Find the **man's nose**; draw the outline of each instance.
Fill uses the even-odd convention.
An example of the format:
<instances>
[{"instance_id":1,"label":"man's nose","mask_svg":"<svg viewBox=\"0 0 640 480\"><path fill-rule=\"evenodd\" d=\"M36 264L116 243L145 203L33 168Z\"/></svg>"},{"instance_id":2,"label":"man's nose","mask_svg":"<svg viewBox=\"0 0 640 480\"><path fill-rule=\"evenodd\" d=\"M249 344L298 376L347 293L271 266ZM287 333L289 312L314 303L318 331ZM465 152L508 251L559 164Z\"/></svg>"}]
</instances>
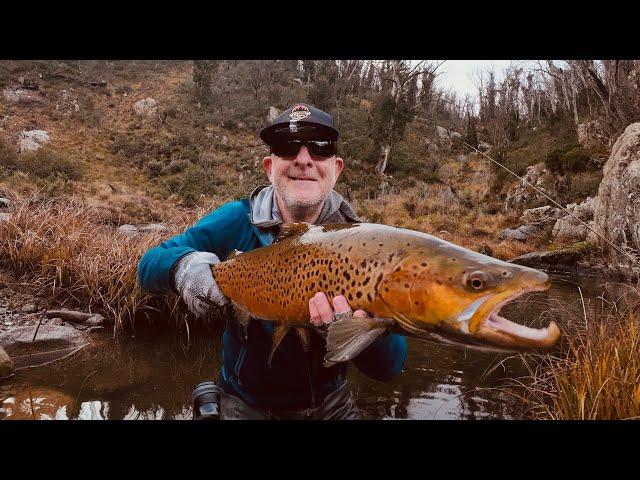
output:
<instances>
[{"instance_id":1,"label":"man's nose","mask_svg":"<svg viewBox=\"0 0 640 480\"><path fill-rule=\"evenodd\" d=\"M312 157L311 157L307 148L306 145L302 145L295 159L294 163L299 164L308 165L309 167L312 163Z\"/></svg>"}]
</instances>

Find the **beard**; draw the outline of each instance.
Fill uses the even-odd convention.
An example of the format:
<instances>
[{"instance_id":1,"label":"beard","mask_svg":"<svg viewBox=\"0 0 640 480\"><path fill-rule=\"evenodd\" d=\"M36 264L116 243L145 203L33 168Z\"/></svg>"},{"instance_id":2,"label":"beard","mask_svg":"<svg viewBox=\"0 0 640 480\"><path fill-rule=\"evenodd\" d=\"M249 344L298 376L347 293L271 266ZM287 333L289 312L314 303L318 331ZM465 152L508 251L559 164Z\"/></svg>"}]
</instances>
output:
<instances>
[{"instance_id":1,"label":"beard","mask_svg":"<svg viewBox=\"0 0 640 480\"><path fill-rule=\"evenodd\" d=\"M280 184L280 182L274 182L274 187L277 195L285 208L288 211L295 221L309 221L309 215L315 213L319 214L323 204L329 195L332 189L331 182L318 192L313 195L302 198L296 195L285 185Z\"/></svg>"}]
</instances>

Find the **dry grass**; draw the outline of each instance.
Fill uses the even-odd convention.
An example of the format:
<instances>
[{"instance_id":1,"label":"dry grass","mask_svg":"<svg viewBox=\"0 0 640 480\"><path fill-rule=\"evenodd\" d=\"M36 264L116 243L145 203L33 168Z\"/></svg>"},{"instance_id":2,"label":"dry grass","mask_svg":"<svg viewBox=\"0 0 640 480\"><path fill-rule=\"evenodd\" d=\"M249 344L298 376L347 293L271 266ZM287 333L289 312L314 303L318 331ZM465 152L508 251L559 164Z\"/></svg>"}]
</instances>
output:
<instances>
[{"instance_id":1,"label":"dry grass","mask_svg":"<svg viewBox=\"0 0 640 480\"><path fill-rule=\"evenodd\" d=\"M565 336L566 347L562 356L540 356L534 367L529 366L531 376L518 382L520 394L526 409L526 415L540 419L586 420L640 419L640 288L628 286L624 294L608 301L603 296L600 311L588 313L586 307L579 317L573 312L573 326Z\"/></svg>"},{"instance_id":2,"label":"dry grass","mask_svg":"<svg viewBox=\"0 0 640 480\"><path fill-rule=\"evenodd\" d=\"M425 232L477 252L484 243L492 249L494 257L505 260L510 259L522 254L547 249L547 237L533 238L525 243L513 240L503 240L498 237L504 228L513 228L519 224L517 216L500 213L488 213L480 198L484 195L485 187L477 182L462 183L454 185L455 193L447 186L440 183L428 184L422 182L408 190L393 189L370 199L355 199L354 205L364 221L386 224Z\"/></svg>"},{"instance_id":3,"label":"dry grass","mask_svg":"<svg viewBox=\"0 0 640 480\"><path fill-rule=\"evenodd\" d=\"M177 296L157 298L141 291L136 279L137 263L146 250L158 244L172 233L148 233L130 237L120 233L113 227L106 224L100 210L69 200L42 200L32 197L16 201L10 221L0 222L0 267L11 273L24 286L41 295L46 295L57 305L75 305L85 309L104 312L113 323L116 329L120 329L128 322L132 324L137 313L169 308L172 312L178 307ZM200 212L194 212L190 220L194 221ZM185 224L177 224L177 228L185 228Z\"/></svg>"}]
</instances>

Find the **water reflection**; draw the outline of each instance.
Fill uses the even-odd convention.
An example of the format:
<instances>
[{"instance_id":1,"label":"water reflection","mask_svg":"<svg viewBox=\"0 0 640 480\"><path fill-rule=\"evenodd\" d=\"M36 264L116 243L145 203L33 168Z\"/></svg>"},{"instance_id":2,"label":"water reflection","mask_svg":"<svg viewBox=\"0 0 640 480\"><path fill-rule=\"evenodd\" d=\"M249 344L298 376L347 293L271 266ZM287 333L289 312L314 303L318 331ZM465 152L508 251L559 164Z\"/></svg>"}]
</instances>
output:
<instances>
[{"instance_id":1,"label":"water reflection","mask_svg":"<svg viewBox=\"0 0 640 480\"><path fill-rule=\"evenodd\" d=\"M103 343L86 349L69 359L44 367L22 371L9 382L0 385L0 419L70 419L93 420L118 419L135 420L192 419L191 392L197 383L216 378L219 369L220 335L212 331L192 332L190 338L184 333L170 331L160 334L156 331L138 332L136 339L121 336L117 339L107 337ZM528 374L521 357L470 351L409 339L409 350L404 373L388 383L373 381L351 366L349 380L365 419L471 419L518 418L519 401L499 388L505 378L516 378ZM554 319L565 329L584 318L584 311L590 315L603 305L602 288L597 280L555 277L552 289L547 292L539 292L503 309L503 316L527 325L542 326ZM628 290L619 286L609 286L609 297L625 295Z\"/></svg>"}]
</instances>

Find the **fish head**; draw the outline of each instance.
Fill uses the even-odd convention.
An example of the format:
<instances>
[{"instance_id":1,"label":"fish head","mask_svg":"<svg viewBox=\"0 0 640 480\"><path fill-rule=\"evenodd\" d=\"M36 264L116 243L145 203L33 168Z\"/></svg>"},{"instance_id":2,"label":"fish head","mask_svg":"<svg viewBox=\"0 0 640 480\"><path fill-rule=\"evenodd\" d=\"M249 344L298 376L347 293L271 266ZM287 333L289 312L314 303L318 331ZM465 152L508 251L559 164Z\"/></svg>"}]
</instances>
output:
<instances>
[{"instance_id":1,"label":"fish head","mask_svg":"<svg viewBox=\"0 0 640 480\"><path fill-rule=\"evenodd\" d=\"M411 255L403 263L400 268L394 271L396 278L387 280L385 288L394 285L407 287L404 292L386 292L386 302L397 315L399 321L412 329L427 332L430 338L442 336L455 343L469 345L480 345L510 350L548 348L555 344L561 334L555 322L544 328L532 328L515 323L499 315L500 309L506 304L526 293L547 290L550 285L550 277L545 273L535 269L508 263L457 247L443 252Z\"/></svg>"}]
</instances>

